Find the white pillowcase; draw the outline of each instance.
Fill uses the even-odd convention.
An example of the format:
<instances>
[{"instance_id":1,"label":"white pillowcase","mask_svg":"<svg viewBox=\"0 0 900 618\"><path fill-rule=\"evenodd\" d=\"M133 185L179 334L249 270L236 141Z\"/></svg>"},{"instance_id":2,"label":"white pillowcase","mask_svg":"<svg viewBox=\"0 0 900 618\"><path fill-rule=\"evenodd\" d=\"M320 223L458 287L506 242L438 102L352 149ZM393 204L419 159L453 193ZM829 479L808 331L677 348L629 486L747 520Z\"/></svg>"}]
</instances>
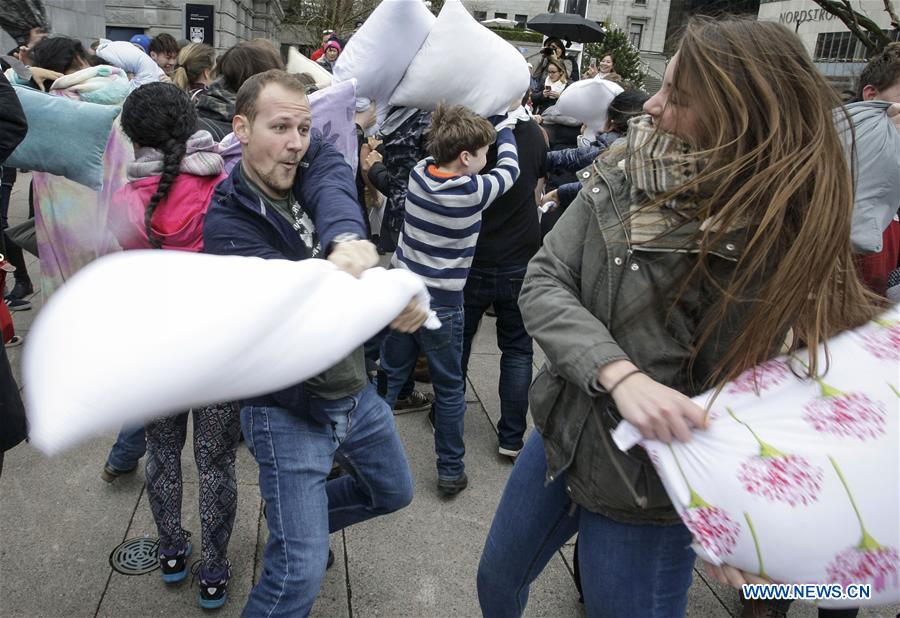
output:
<instances>
[{"instance_id":1,"label":"white pillowcase","mask_svg":"<svg viewBox=\"0 0 900 618\"><path fill-rule=\"evenodd\" d=\"M132 43L124 41L111 41L102 39L96 50L96 55L111 65L120 68L133 75L131 85L135 88L145 84L159 81L165 74L152 58Z\"/></svg>"},{"instance_id":2,"label":"white pillowcase","mask_svg":"<svg viewBox=\"0 0 900 618\"><path fill-rule=\"evenodd\" d=\"M421 0L387 0L380 3L356 33L351 37L334 66L334 82L340 82L356 78L358 96L374 100L379 108L379 116L383 119L391 96L415 56L419 51L435 22L435 18Z\"/></svg>"},{"instance_id":3,"label":"white pillowcase","mask_svg":"<svg viewBox=\"0 0 900 618\"><path fill-rule=\"evenodd\" d=\"M530 81L528 65L520 52L512 45L474 20L458 0L448 0L442 9L431 31L390 100L390 104L432 110L440 103L465 105L484 117L507 112L511 104L519 100L528 89Z\"/></svg>"},{"instance_id":4,"label":"white pillowcase","mask_svg":"<svg viewBox=\"0 0 900 618\"><path fill-rule=\"evenodd\" d=\"M900 602L900 484L898 411L900 346L900 309L896 306L876 320L828 341L828 371L819 381L800 379L808 360L804 350L791 359L779 357L748 371L729 383L712 405L707 430L695 431L690 442L667 445L653 440L641 440L684 523L693 533L696 553L709 562L728 565L785 584L870 584L870 599L833 599L819 601L822 607L869 607ZM641 436L633 426L623 421L613 434L616 442L624 451ZM693 399L701 406L707 405L711 392ZM825 358L824 346L819 348L819 358Z\"/></svg>"},{"instance_id":5,"label":"white pillowcase","mask_svg":"<svg viewBox=\"0 0 900 618\"><path fill-rule=\"evenodd\" d=\"M296 74L306 73L312 76L315 81L315 86L320 90L326 88L332 84L332 76L324 67L301 54L295 47L288 48L288 61L286 67L287 73Z\"/></svg>"},{"instance_id":6,"label":"white pillowcase","mask_svg":"<svg viewBox=\"0 0 900 618\"><path fill-rule=\"evenodd\" d=\"M98 259L80 271L54 294L37 317L25 349L23 368L31 442L45 453L54 454L81 441L127 425L135 425L198 405L236 400L277 391L317 375L345 357L386 326L415 297L427 308L427 292L421 278L403 269L369 269L358 280L326 260L310 259L298 262L171 251L128 251ZM247 302L233 303L233 281L256 281L260 286ZM440 326L433 316L425 328Z\"/></svg>"},{"instance_id":7,"label":"white pillowcase","mask_svg":"<svg viewBox=\"0 0 900 618\"><path fill-rule=\"evenodd\" d=\"M614 98L624 90L621 86L611 81L594 78L587 80L581 80L570 84L560 96L556 105L557 110L560 114L572 117L582 122L587 128L586 132L595 135L604 130L608 119L608 108Z\"/></svg>"}]
</instances>

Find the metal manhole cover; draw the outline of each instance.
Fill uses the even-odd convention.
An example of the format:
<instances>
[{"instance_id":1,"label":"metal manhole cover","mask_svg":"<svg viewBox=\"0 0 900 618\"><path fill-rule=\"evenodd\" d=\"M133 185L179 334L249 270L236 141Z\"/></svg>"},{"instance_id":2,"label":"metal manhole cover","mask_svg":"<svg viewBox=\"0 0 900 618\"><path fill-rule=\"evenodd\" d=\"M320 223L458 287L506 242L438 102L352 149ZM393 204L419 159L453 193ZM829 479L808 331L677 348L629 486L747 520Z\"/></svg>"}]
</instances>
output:
<instances>
[{"instance_id":1,"label":"metal manhole cover","mask_svg":"<svg viewBox=\"0 0 900 618\"><path fill-rule=\"evenodd\" d=\"M142 537L127 540L115 548L111 553L109 559L110 566L118 572L127 575L142 575L153 571L159 568L158 554L158 544L156 539Z\"/></svg>"}]
</instances>

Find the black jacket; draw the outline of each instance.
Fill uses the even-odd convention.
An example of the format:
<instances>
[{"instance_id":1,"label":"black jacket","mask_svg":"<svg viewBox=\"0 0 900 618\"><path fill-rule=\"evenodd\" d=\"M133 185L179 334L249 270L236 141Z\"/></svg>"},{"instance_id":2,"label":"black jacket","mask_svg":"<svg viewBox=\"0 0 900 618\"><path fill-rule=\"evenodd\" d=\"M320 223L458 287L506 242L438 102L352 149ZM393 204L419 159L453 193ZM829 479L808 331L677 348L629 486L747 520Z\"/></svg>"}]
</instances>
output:
<instances>
[{"instance_id":1,"label":"black jacket","mask_svg":"<svg viewBox=\"0 0 900 618\"><path fill-rule=\"evenodd\" d=\"M4 347L0 361L0 452L10 449L26 438L27 433L24 409L17 385L13 376ZM27 132L27 121L15 91L4 76L0 72L0 165L10 155L24 138Z\"/></svg>"},{"instance_id":2,"label":"black jacket","mask_svg":"<svg viewBox=\"0 0 900 618\"><path fill-rule=\"evenodd\" d=\"M25 115L14 89L2 74L0 74L0 165L4 162L24 138L27 132L27 123Z\"/></svg>"}]
</instances>

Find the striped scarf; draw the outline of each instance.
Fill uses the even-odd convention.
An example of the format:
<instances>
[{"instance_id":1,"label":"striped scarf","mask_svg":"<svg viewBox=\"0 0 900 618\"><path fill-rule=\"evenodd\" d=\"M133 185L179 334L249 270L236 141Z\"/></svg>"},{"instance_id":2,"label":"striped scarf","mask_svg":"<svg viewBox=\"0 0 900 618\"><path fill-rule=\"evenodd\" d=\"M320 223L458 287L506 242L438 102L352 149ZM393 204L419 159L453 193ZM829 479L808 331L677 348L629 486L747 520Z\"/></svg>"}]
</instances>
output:
<instances>
[{"instance_id":1,"label":"striped scarf","mask_svg":"<svg viewBox=\"0 0 900 618\"><path fill-rule=\"evenodd\" d=\"M703 161L692 153L690 145L679 138L656 128L650 115L642 115L631 119L628 124L626 157L620 164L632 188L631 212L629 217L632 243L641 244L662 236L668 231L679 226L694 215L694 205L681 199L671 199L664 202L665 208L647 209L647 203L687 182L697 175Z\"/></svg>"},{"instance_id":2,"label":"striped scarf","mask_svg":"<svg viewBox=\"0 0 900 618\"><path fill-rule=\"evenodd\" d=\"M224 161L218 152L218 144L208 132L201 130L193 134L186 143L186 153L180 164L180 172L201 176L216 176L222 173L224 169ZM142 178L163 174L164 164L164 156L160 150L148 147L141 147L136 154L136 160L128 165L127 172L129 182Z\"/></svg>"}]
</instances>

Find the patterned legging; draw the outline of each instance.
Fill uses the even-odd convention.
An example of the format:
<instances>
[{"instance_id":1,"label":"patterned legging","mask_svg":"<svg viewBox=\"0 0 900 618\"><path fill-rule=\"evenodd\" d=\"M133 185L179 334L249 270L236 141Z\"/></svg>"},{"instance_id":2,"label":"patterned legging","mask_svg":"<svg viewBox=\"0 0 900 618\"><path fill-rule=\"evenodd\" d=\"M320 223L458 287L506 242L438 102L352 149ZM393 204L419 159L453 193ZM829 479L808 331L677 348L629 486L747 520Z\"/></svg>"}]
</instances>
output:
<instances>
[{"instance_id":1,"label":"patterned legging","mask_svg":"<svg viewBox=\"0 0 900 618\"><path fill-rule=\"evenodd\" d=\"M236 450L241 430L238 404L224 403L193 409L194 453L199 475L199 502L202 542L202 559L206 568L213 570L223 569L227 562L227 547L231 536L237 503L237 487L235 471ZM185 544L188 535L181 525L182 487L181 454L186 438L188 412L179 415L156 420L146 426L147 456L146 471L148 498L158 530L161 552L169 554L176 552Z\"/></svg>"}]
</instances>

